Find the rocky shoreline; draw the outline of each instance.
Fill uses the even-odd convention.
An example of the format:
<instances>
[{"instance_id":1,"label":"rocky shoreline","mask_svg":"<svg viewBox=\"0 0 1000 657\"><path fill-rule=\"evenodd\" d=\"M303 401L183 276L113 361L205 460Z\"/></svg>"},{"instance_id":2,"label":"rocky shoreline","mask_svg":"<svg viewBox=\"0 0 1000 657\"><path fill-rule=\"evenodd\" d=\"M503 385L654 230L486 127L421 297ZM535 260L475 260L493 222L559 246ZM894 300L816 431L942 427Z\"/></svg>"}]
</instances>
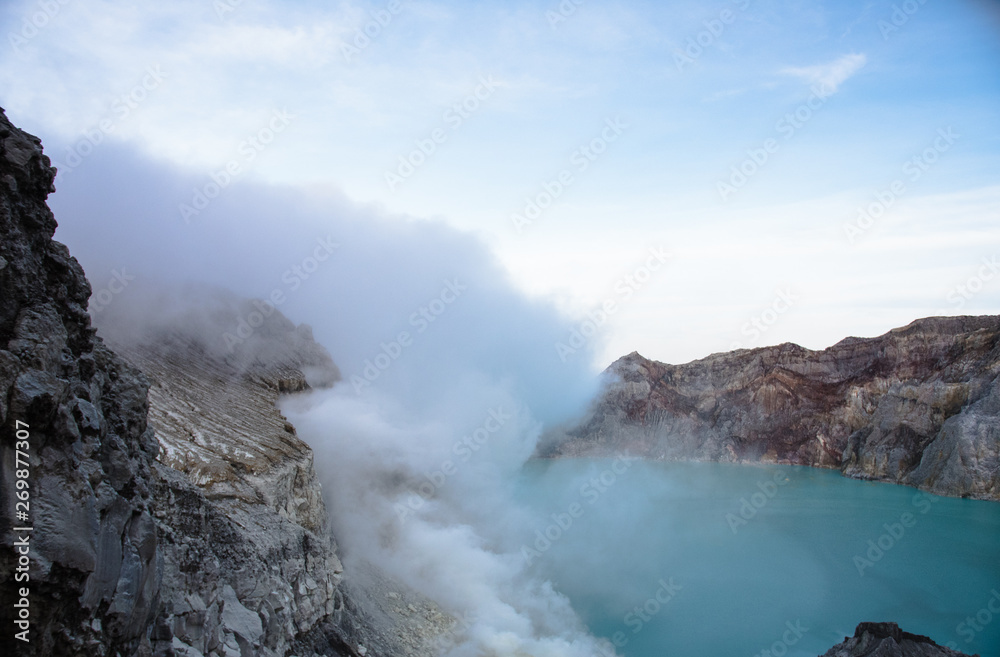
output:
<instances>
[{"instance_id":1,"label":"rocky shoreline","mask_svg":"<svg viewBox=\"0 0 1000 657\"><path fill-rule=\"evenodd\" d=\"M540 457L599 456L622 453L650 459L790 464L839 469L847 477L909 485L937 494L1000 501L1000 316L924 318L876 338L848 338L823 351L811 351L793 344L716 354L684 365L663 364L632 353L613 363L605 372L606 386L586 418L574 427L548 435L539 448Z\"/></svg>"}]
</instances>

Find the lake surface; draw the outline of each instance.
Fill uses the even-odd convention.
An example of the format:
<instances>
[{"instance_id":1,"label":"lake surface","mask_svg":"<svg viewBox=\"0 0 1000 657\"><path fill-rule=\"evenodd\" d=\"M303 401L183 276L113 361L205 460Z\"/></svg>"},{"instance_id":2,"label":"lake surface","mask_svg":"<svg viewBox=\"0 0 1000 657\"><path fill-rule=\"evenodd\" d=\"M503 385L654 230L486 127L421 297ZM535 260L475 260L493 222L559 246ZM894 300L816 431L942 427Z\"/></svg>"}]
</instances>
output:
<instances>
[{"instance_id":1,"label":"lake surface","mask_svg":"<svg viewBox=\"0 0 1000 657\"><path fill-rule=\"evenodd\" d=\"M984 657L1000 657L1000 503L937 497L907 487L845 479L836 472L804 467L568 459L528 462L519 481L518 496L536 521L520 550L535 573L549 579L568 598L594 634L611 640L625 657L752 657L766 650L776 656L821 655L863 621L895 621L906 631L929 636L941 644Z\"/></svg>"}]
</instances>

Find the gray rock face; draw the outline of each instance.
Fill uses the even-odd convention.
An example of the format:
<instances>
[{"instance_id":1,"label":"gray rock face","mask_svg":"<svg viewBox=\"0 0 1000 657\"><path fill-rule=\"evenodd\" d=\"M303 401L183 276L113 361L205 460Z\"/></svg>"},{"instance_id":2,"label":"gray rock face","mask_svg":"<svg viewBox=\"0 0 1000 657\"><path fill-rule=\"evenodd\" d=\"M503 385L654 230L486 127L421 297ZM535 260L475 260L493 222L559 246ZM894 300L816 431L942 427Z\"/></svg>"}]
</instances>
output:
<instances>
[{"instance_id":1,"label":"gray rock face","mask_svg":"<svg viewBox=\"0 0 1000 657\"><path fill-rule=\"evenodd\" d=\"M549 435L539 451L542 456L608 455L620 452L654 459L784 463L840 469L845 476L911 485L940 494L1000 501L1000 317L927 318L873 339L850 338L817 353L791 344L719 354L683 365L666 365L631 353L608 368L609 382L586 420L560 435Z\"/></svg>"},{"instance_id":2,"label":"gray rock face","mask_svg":"<svg viewBox=\"0 0 1000 657\"><path fill-rule=\"evenodd\" d=\"M940 646L928 637L904 632L894 623L862 623L857 626L855 634L825 653L822 657L970 657L964 653Z\"/></svg>"},{"instance_id":3,"label":"gray rock face","mask_svg":"<svg viewBox=\"0 0 1000 657\"><path fill-rule=\"evenodd\" d=\"M157 503L154 510L164 562L160 605L152 638L154 654L283 656L297 640L320 627L343 604L338 591L342 570L329 530L327 515L310 450L275 406L281 391L309 389L303 369L313 369L321 382L336 381L340 376L326 351L312 341L311 334L276 312L258 329L258 340L228 350L215 343L250 303L217 294L202 301L203 314L190 307L173 318L150 316L140 309L146 323L137 327L110 307L100 315L99 330L107 324L110 344L150 378L150 424L160 445L152 485ZM132 325L132 336L120 329Z\"/></svg>"},{"instance_id":4,"label":"gray rock face","mask_svg":"<svg viewBox=\"0 0 1000 657\"><path fill-rule=\"evenodd\" d=\"M37 139L13 127L0 110L0 419L0 478L0 590L15 591L17 528L30 523L30 583L30 620L29 643L17 642L4 630L0 654L215 657L350 655L436 655L437 637L454 623L428 601L377 576L341 582L342 573L310 451L274 405L279 395L333 383L340 373L306 326L296 326L275 310L248 333L232 331L259 306L220 291L181 312L153 295L129 317L121 296L99 313L103 332L130 362L110 350L94 332L86 308L91 289L78 263L52 238L57 224L45 204L55 174ZM30 427L30 519L14 521L14 510L15 422ZM392 608L389 586L405 595L406 614ZM0 624L13 628L12 604L0 605Z\"/></svg>"},{"instance_id":5,"label":"gray rock face","mask_svg":"<svg viewBox=\"0 0 1000 657\"><path fill-rule=\"evenodd\" d=\"M273 657L277 655L355 654L361 645L369 655L432 655L437 636L453 623L427 601L411 595L414 608L423 610L416 625L404 615L382 612L393 585L377 573L356 573L346 581L333 539L310 448L297 437L295 429L276 408L279 395L333 383L341 377L325 349L313 341L311 331L274 311L249 335L234 341L233 328L256 307L253 303L222 291L191 287L170 292L142 291L138 299L123 296L100 312L97 325L112 347L149 378L149 421L160 447L153 473L155 512L164 564L160 606L152 636L153 654Z\"/></svg>"},{"instance_id":6,"label":"gray rock face","mask_svg":"<svg viewBox=\"0 0 1000 657\"><path fill-rule=\"evenodd\" d=\"M162 569L153 515L152 466L158 447L146 422L146 379L104 346L95 336L86 311L90 288L79 265L64 246L51 240L57 224L45 203L56 175L36 138L15 128L0 110L0 408L4 439L0 444L0 504L3 510L0 519L0 589L7 592L25 584L31 589L30 643L14 642L8 629L3 630L4 654L39 655L65 654L126 655L150 651L146 633L157 608ZM30 513L27 521L13 518L14 502L15 445L13 438L18 421L29 425ZM30 581L14 583L16 555L9 546L23 535L30 535ZM7 601L0 612L4 629L14 627ZM32 526L33 532L14 532L13 527Z\"/></svg>"}]
</instances>

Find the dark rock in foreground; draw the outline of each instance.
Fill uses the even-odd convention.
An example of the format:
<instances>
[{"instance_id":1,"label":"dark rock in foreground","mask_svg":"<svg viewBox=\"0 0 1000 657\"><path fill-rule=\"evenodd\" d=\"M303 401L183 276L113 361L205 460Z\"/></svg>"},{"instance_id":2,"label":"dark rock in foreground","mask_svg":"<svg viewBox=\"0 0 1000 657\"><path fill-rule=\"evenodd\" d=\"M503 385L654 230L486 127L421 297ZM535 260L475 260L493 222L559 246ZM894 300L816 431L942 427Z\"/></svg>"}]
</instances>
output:
<instances>
[{"instance_id":1,"label":"dark rock in foreground","mask_svg":"<svg viewBox=\"0 0 1000 657\"><path fill-rule=\"evenodd\" d=\"M101 310L102 329L124 360L97 336L86 307L92 290L79 264L54 237L56 222L46 203L56 175L38 139L14 127L0 109L0 426L0 590L4 591L0 614L0 656L261 657L324 655L428 657L439 652L440 636L456 623L431 603L376 571L343 574L310 450L274 405L279 395L332 384L340 375L325 349L313 341L309 327L296 326L278 312L228 350L224 333L254 306L225 292L180 313L153 295L128 318L125 294ZM28 500L16 498L15 479L27 483ZM14 636L15 620L25 623L23 641Z\"/></svg>"},{"instance_id":2,"label":"dark rock in foreground","mask_svg":"<svg viewBox=\"0 0 1000 657\"><path fill-rule=\"evenodd\" d=\"M633 352L608 367L609 383L581 425L549 438L539 450L540 456L603 456L621 453L653 459L792 464L840 469L845 476L911 485L939 494L1000 501L1000 316L928 318L872 339L849 338L823 351L812 351L793 344L716 354L684 365L670 365L649 360Z\"/></svg>"},{"instance_id":3,"label":"dark rock in foreground","mask_svg":"<svg viewBox=\"0 0 1000 657\"><path fill-rule=\"evenodd\" d=\"M52 240L57 223L45 203L56 175L37 138L15 128L0 110L0 410L4 439L0 444L0 543L0 587L5 593L2 615L4 654L43 655L114 654L129 655L150 649L147 631L159 603L162 562L153 511L152 466L159 447L147 424L147 380L97 340L86 310L91 289L80 266L64 245ZM10 593L28 589L29 644L13 638ZM14 518L16 470L27 471L27 514ZM20 557L10 546L27 538L29 570L14 571ZM27 454L30 467L17 464L16 447ZM19 428L29 440L17 445L13 438ZM27 524L32 530L14 530Z\"/></svg>"},{"instance_id":4,"label":"dark rock in foreground","mask_svg":"<svg viewBox=\"0 0 1000 657\"><path fill-rule=\"evenodd\" d=\"M966 654L939 645L926 636L917 635L902 631L896 623L862 623L857 626L854 637L845 637L845 641L830 649L821 657L970 657Z\"/></svg>"}]
</instances>

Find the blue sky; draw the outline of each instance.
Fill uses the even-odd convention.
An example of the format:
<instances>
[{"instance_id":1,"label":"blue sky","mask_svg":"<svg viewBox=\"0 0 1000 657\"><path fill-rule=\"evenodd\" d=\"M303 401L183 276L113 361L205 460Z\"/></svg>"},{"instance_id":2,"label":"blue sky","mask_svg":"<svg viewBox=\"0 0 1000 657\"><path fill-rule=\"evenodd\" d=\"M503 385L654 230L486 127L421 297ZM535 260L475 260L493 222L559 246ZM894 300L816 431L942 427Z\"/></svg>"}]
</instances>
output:
<instances>
[{"instance_id":1,"label":"blue sky","mask_svg":"<svg viewBox=\"0 0 1000 657\"><path fill-rule=\"evenodd\" d=\"M786 1L648 2L307 2L178 0L172 3L36 0L6 3L0 17L0 102L15 123L41 136L66 177L70 155L105 120L105 137L204 178L237 161L240 179L342 193L353 202L400 221L429 217L484 240L525 294L549 300L581 322L609 299L617 305L600 330L603 340L595 368L633 350L675 363L738 346L756 347L788 340L819 349L849 335L875 335L926 315L1000 313L1000 277L984 264L1000 254L1000 3L983 1L837 2ZM266 131L278 111L289 117L268 143L248 147L248 138ZM511 221L549 193L552 203L528 225ZM668 262L644 278L651 248L669 253ZM71 217L63 217L65 239L73 249ZM419 163L404 178L399 159ZM374 35L366 45L357 35L367 27Z\"/></svg>"}]
</instances>

